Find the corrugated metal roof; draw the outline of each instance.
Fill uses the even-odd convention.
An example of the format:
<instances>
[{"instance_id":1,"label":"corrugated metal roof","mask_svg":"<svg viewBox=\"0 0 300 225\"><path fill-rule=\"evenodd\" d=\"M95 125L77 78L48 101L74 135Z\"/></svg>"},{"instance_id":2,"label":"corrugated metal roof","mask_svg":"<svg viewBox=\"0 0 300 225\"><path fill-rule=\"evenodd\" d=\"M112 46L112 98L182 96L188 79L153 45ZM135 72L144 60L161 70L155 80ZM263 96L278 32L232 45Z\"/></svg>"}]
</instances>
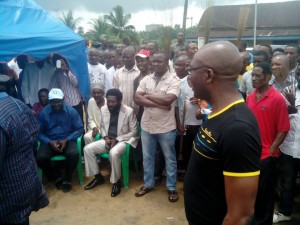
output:
<instances>
[{"instance_id":1,"label":"corrugated metal roof","mask_svg":"<svg viewBox=\"0 0 300 225\"><path fill-rule=\"evenodd\" d=\"M272 37L285 36L300 36L300 1L290 1L292 2L268 3L258 4L257 11L257 37L269 37L273 39ZM238 5L216 6L211 7L206 10L201 18L198 26L200 31L191 35L187 35L187 37L204 36L205 32L205 26L207 26L208 20L211 18L210 38L227 37L237 37L238 25L240 17L240 12L246 12L248 9L249 15L242 36L253 36L254 18L254 4L249 5Z\"/></svg>"},{"instance_id":2,"label":"corrugated metal roof","mask_svg":"<svg viewBox=\"0 0 300 225\"><path fill-rule=\"evenodd\" d=\"M300 15L299 11L300 7L300 1L289 1L291 2L266 3L258 4L257 11L257 27L299 27ZM205 27L206 21L209 17L209 14L212 13L213 17L211 28L231 28L236 29L238 25L240 10L244 8L249 8L249 16L248 21L245 27L253 28L254 22L254 3L249 5L235 5L217 6L213 6L207 9L203 14L200 20L198 28Z\"/></svg>"}]
</instances>

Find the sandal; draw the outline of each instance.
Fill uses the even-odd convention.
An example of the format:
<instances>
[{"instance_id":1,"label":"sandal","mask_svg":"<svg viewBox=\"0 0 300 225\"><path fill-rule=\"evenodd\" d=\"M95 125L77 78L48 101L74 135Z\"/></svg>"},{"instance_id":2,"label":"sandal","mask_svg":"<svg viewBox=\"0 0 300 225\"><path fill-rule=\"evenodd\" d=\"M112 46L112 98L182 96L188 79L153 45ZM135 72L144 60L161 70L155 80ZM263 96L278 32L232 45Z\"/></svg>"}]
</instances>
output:
<instances>
[{"instance_id":1,"label":"sandal","mask_svg":"<svg viewBox=\"0 0 300 225\"><path fill-rule=\"evenodd\" d=\"M174 202L178 201L179 198L178 193L176 190L168 190L168 200L173 203Z\"/></svg>"},{"instance_id":2,"label":"sandal","mask_svg":"<svg viewBox=\"0 0 300 225\"><path fill-rule=\"evenodd\" d=\"M152 190L153 190L153 188L149 188L145 186L144 186L140 188L135 194L136 197L140 197L144 195Z\"/></svg>"}]
</instances>

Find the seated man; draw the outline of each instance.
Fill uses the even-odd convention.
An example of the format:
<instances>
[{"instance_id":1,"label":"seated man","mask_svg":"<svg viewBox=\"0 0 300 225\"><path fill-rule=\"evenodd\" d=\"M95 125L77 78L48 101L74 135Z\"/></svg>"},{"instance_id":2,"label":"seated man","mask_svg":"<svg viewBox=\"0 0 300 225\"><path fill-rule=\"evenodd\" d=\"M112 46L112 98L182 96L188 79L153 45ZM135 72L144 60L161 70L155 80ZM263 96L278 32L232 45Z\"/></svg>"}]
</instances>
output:
<instances>
[{"instance_id":1,"label":"seated man","mask_svg":"<svg viewBox=\"0 0 300 225\"><path fill-rule=\"evenodd\" d=\"M54 88L49 91L49 104L39 113L38 118L40 129L40 133L38 138L41 143L40 148L37 154L36 158L38 166L43 170L49 180L54 181L57 188L61 189L65 192L69 192L72 187L71 182L72 178L72 174L77 165L79 157L76 142L77 138L81 136L83 132L83 126L82 121L77 111L72 107L64 103L64 94L60 89ZM50 161L51 157L57 155L63 155L66 157L65 176L63 180L58 170L52 166Z\"/></svg>"},{"instance_id":2,"label":"seated man","mask_svg":"<svg viewBox=\"0 0 300 225\"><path fill-rule=\"evenodd\" d=\"M88 113L88 131L84 136L85 145L87 145L92 142L95 141L95 137L100 131L100 121L101 123L100 116L100 108L104 105L106 104L106 100L104 97L105 91L105 87L98 83L94 83L96 84L92 84L92 95L93 97L89 100L88 105L87 111Z\"/></svg>"},{"instance_id":3,"label":"seated man","mask_svg":"<svg viewBox=\"0 0 300 225\"><path fill-rule=\"evenodd\" d=\"M48 98L49 90L45 88L43 88L39 90L38 95L39 102L35 103L32 108L32 109L35 113L36 116L38 116L39 112L47 105L49 101Z\"/></svg>"},{"instance_id":4,"label":"seated man","mask_svg":"<svg viewBox=\"0 0 300 225\"><path fill-rule=\"evenodd\" d=\"M100 127L101 129L102 139L85 146L84 149L85 166L86 176L91 176L95 175L95 178L83 189L87 190L91 189L99 185L104 183L104 179L100 172L98 167L96 154L101 154L106 152L110 152L111 173L110 182L114 184L112 188L111 197L117 196L121 191L121 184L120 180L121 174L121 156L125 151L127 142L133 147L136 147L137 143L137 127L136 118L132 108L122 104L122 100L123 96L120 90L116 89L109 89L106 94L107 104L101 107L101 123Z\"/></svg>"}]
</instances>

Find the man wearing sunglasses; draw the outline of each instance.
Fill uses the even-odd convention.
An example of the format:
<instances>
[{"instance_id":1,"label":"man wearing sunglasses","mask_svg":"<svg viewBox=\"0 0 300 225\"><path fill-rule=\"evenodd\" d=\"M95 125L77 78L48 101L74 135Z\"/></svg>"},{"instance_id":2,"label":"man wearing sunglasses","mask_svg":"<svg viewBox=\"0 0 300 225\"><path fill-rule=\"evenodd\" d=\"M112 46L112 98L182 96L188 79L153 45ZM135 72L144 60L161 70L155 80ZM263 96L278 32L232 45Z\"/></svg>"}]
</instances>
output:
<instances>
[{"instance_id":1,"label":"man wearing sunglasses","mask_svg":"<svg viewBox=\"0 0 300 225\"><path fill-rule=\"evenodd\" d=\"M254 116L241 98L235 86L237 77L242 67L242 60L239 54L238 48L229 42L219 41L204 45L195 55L188 70L191 72L190 78L195 97L201 99L206 100L212 107L212 111L200 129L194 140L192 153L185 176L184 189L185 199L184 197L186 215L190 225L216 225L223 224L229 225L253 224L254 207L257 190L259 173L259 162L261 151L261 144L258 125Z\"/></svg>"}]
</instances>

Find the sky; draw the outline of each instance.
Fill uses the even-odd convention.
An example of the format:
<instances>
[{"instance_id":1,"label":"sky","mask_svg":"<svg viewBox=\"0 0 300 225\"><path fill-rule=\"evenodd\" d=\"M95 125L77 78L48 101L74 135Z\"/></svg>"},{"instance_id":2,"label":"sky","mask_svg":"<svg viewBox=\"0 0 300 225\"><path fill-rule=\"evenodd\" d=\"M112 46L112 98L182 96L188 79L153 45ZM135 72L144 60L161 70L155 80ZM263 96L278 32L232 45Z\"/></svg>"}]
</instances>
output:
<instances>
[{"instance_id":1,"label":"sky","mask_svg":"<svg viewBox=\"0 0 300 225\"><path fill-rule=\"evenodd\" d=\"M68 10L72 10L75 18L81 17L82 19L79 25L83 26L86 33L90 28L90 21L104 15L109 13L116 5L122 6L125 14L131 13L130 25L134 25L137 31L145 30L145 26L148 24L161 24L174 27L175 24L180 24L182 27L184 4L184 0L116 0L103 1L95 0L35 0L38 4L58 17L62 17L62 13L66 14ZM206 7L208 0L189 0L187 16L186 27L194 26L198 23ZM213 5L255 4L255 0L213 0ZM283 2L289 0L256 0L259 3Z\"/></svg>"}]
</instances>

